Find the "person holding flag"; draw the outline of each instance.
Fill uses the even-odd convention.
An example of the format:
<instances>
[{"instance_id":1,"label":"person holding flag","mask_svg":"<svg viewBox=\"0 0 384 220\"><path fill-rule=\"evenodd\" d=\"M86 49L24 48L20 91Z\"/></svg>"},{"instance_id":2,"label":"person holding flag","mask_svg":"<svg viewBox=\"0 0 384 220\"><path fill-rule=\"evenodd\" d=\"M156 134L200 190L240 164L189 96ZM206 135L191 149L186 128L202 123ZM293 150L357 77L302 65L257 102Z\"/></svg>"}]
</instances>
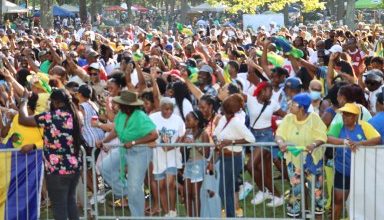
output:
<instances>
[{"instance_id":1,"label":"person holding flag","mask_svg":"<svg viewBox=\"0 0 384 220\"><path fill-rule=\"evenodd\" d=\"M302 184L300 176L303 173L309 173L315 176L315 214L323 214L323 210L324 202L322 190L322 180L323 176L322 171L322 167L323 163L322 158L324 154L323 148L317 148L322 144L327 141L326 126L321 119L319 115L313 112L309 113L308 110L311 104L311 97L306 93L299 93L293 97L290 109L290 114L286 115L277 129L275 139L281 151L285 153L285 157L287 165L288 175L292 186L291 191L291 197L287 206L287 215L294 217L300 216L301 210L301 184ZM304 156L303 157L304 164L303 165L300 155ZM302 166L305 170L302 172ZM288 146L288 144L292 144L292 146Z\"/></svg>"}]
</instances>

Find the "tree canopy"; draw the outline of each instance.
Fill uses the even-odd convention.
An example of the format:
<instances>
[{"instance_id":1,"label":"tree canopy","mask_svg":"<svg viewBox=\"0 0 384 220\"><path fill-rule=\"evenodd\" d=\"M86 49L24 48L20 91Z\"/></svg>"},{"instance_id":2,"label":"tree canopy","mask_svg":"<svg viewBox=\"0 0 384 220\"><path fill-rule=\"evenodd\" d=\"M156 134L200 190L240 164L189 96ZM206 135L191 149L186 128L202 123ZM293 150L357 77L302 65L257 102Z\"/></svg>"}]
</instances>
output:
<instances>
[{"instance_id":1,"label":"tree canopy","mask_svg":"<svg viewBox=\"0 0 384 220\"><path fill-rule=\"evenodd\" d=\"M283 9L285 5L295 3L301 3L303 6L303 11L306 12L313 11L319 9L324 9L325 7L324 5L325 3L318 0L208 0L209 3L213 5L218 4L223 4L229 6L229 12L236 13L241 10L247 13L254 13L257 7L268 5L269 9L273 11L279 11Z\"/></svg>"}]
</instances>

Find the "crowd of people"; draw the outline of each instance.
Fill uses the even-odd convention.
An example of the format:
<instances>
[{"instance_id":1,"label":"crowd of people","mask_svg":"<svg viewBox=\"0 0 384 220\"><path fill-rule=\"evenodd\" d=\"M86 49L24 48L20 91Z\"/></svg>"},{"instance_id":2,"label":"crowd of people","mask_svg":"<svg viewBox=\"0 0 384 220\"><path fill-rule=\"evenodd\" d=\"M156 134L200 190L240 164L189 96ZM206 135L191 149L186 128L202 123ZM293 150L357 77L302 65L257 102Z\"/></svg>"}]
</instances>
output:
<instances>
[{"instance_id":1,"label":"crowd of people","mask_svg":"<svg viewBox=\"0 0 384 220\"><path fill-rule=\"evenodd\" d=\"M383 55L384 30L380 25L359 24L355 31L345 26L335 29L329 24L295 28L261 27L256 31L242 30L230 25L207 24L197 28L184 26L165 32L153 29L144 29L130 25L117 32L113 28L97 31L88 23L76 31L67 29L47 30L37 27L25 32L8 28L0 30L1 55L0 72L1 135L5 143L10 140L15 143L24 135L34 135L43 138L43 143L30 143L20 147L22 152L43 148L46 186L55 219L79 219L76 203L76 188L81 178L82 160L80 146L84 147L89 158L94 153L98 178L108 186L117 200L112 202L114 207L129 207L131 216L158 215L177 217L176 199L178 192L189 216L220 217L222 213L228 217L242 216L239 199L243 199L254 187L256 193L251 200L252 205L259 205L267 200L266 207L277 207L286 203L286 215L297 218L301 212L302 168L306 177L315 176L314 190L316 214L323 214L325 209L331 207L332 219L340 219L349 193L351 170L351 156L358 148L383 144L384 136L384 62ZM276 168L291 185L289 199L285 200L284 193L274 184L272 172ZM94 189L92 183L92 172L88 170L88 190L95 193L89 201L97 204L104 193L102 188ZM200 193L206 178L218 173L217 193L213 188ZM206 197L220 203L215 210L208 212ZM274 147L247 147L256 142L276 142ZM347 146L334 150L320 147L325 143ZM145 199L144 187L151 189L151 207ZM334 176L323 173L323 166L334 166ZM253 179L242 182L237 179L247 171ZM334 184L331 189L324 188L324 179ZM166 144L184 144L188 147L173 147ZM214 147L192 147L196 143Z\"/></svg>"}]
</instances>

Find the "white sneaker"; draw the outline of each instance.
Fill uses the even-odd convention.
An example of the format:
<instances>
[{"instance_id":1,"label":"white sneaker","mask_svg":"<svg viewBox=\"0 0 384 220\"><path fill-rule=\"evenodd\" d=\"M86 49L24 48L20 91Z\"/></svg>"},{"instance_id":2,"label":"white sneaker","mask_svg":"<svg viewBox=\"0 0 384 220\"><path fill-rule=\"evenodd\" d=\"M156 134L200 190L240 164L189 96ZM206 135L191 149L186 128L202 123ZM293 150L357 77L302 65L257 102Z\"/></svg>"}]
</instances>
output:
<instances>
[{"instance_id":1,"label":"white sneaker","mask_svg":"<svg viewBox=\"0 0 384 220\"><path fill-rule=\"evenodd\" d=\"M272 200L268 203L267 202L266 206L271 207L278 207L282 205L283 205L284 201L284 199L280 197L272 196Z\"/></svg>"},{"instance_id":2,"label":"white sneaker","mask_svg":"<svg viewBox=\"0 0 384 220\"><path fill-rule=\"evenodd\" d=\"M105 201L105 193L104 193L100 191L97 191L99 192L95 195L91 196L89 203L92 205L94 205L96 203L102 203L102 205Z\"/></svg>"},{"instance_id":3,"label":"white sneaker","mask_svg":"<svg viewBox=\"0 0 384 220\"><path fill-rule=\"evenodd\" d=\"M271 198L271 194L267 191L268 192L259 191L258 192L251 201L251 204L255 205L259 205L260 204L267 199L270 199Z\"/></svg>"},{"instance_id":4,"label":"white sneaker","mask_svg":"<svg viewBox=\"0 0 384 220\"><path fill-rule=\"evenodd\" d=\"M244 184L240 186L239 195L239 200L242 200L246 198L253 189L253 185L249 184L251 183L245 182L244 183Z\"/></svg>"},{"instance_id":5,"label":"white sneaker","mask_svg":"<svg viewBox=\"0 0 384 220\"><path fill-rule=\"evenodd\" d=\"M166 214L165 217L177 217L177 212L172 210L170 210L169 213Z\"/></svg>"}]
</instances>

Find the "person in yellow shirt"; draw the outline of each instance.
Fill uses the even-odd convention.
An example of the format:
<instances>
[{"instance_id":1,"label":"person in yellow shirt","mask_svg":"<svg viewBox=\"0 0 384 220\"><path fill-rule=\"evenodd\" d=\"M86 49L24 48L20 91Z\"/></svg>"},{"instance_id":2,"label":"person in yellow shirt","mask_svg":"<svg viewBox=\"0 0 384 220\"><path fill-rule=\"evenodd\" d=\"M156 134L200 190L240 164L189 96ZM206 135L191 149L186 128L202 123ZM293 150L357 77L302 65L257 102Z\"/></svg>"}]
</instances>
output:
<instances>
[{"instance_id":1,"label":"person in yellow shirt","mask_svg":"<svg viewBox=\"0 0 384 220\"><path fill-rule=\"evenodd\" d=\"M306 173L308 180L311 175L315 175L315 214L323 214L324 199L322 197L322 186L323 172L322 170L323 160L322 160L324 152L323 148L317 148L322 144L327 141L327 136L326 134L327 128L317 113L309 113L308 110L311 104L311 98L309 94L305 93L299 93L293 97L290 108L290 112L282 121L277 130L275 139L281 151L284 152L287 165L288 174L290 179L291 187L291 197L287 206L287 215L294 217L299 216L301 212L301 183L301 173ZM287 145L292 144L292 146Z\"/></svg>"},{"instance_id":2,"label":"person in yellow shirt","mask_svg":"<svg viewBox=\"0 0 384 220\"><path fill-rule=\"evenodd\" d=\"M21 152L26 153L32 150L37 149L42 149L43 145L43 135L42 137L43 132L42 128L30 127L24 126L19 123L19 116L17 113L13 119L7 135L4 139L4 145L8 142L10 138L17 140L13 141L13 148L20 148ZM33 115L36 113L41 113L36 111L36 109L39 97L37 94L32 94L28 100L27 107L28 105L28 111L29 115Z\"/></svg>"},{"instance_id":3,"label":"person in yellow shirt","mask_svg":"<svg viewBox=\"0 0 384 220\"><path fill-rule=\"evenodd\" d=\"M6 33L4 29L0 29L0 38L1 42L3 45L7 45L9 43L9 39L8 36L5 35L5 33Z\"/></svg>"}]
</instances>

